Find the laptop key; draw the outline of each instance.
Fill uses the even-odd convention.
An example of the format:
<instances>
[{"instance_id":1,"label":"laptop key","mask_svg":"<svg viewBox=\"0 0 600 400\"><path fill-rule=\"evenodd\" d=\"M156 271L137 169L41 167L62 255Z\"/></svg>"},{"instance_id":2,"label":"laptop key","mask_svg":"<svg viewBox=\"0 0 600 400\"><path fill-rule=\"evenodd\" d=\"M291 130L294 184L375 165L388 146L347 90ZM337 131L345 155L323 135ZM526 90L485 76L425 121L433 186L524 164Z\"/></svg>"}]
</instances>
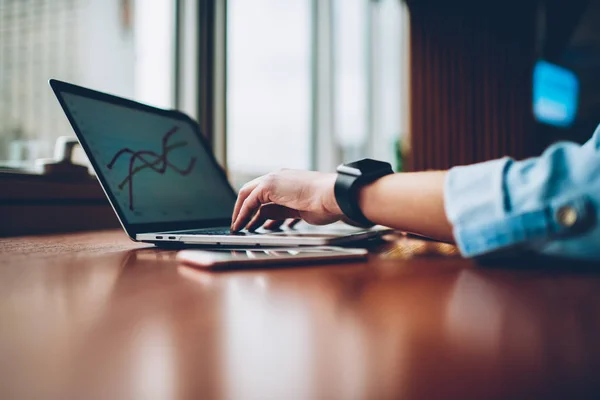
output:
<instances>
[{"instance_id":1,"label":"laptop key","mask_svg":"<svg viewBox=\"0 0 600 400\"><path fill-rule=\"evenodd\" d=\"M195 230L190 230L182 231L181 233L189 234L212 235L229 235L242 236L249 235L257 233L244 231L245 232L233 232L227 227L218 227L216 228L207 228Z\"/></svg>"}]
</instances>

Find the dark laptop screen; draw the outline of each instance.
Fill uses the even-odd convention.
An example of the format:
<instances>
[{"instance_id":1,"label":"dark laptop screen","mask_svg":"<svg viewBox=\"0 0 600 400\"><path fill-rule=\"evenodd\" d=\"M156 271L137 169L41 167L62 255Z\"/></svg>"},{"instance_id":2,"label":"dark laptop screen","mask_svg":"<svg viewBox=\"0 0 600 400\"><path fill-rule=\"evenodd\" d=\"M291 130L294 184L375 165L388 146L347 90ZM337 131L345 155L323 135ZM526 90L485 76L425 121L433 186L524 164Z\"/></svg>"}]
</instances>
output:
<instances>
[{"instance_id":1,"label":"dark laptop screen","mask_svg":"<svg viewBox=\"0 0 600 400\"><path fill-rule=\"evenodd\" d=\"M89 150L88 157L94 158L97 173L102 175L107 186L106 190L111 191L127 224L153 223L230 218L235 200L235 196L211 156L200 142L190 122L106 102L63 91L62 98Z\"/></svg>"}]
</instances>

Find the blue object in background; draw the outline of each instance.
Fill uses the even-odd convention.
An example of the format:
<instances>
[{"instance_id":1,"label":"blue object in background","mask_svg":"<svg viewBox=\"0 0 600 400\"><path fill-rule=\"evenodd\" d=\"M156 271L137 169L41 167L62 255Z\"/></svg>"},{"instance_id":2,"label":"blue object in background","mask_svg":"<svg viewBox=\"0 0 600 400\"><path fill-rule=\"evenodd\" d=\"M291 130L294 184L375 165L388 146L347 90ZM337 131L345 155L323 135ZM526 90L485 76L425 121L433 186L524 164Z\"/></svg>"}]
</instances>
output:
<instances>
[{"instance_id":1,"label":"blue object in background","mask_svg":"<svg viewBox=\"0 0 600 400\"><path fill-rule=\"evenodd\" d=\"M577 111L579 88L579 80L572 71L542 60L537 62L534 70L533 83L533 103L534 115L538 121L552 125L562 127L568 127L573 123Z\"/></svg>"}]
</instances>

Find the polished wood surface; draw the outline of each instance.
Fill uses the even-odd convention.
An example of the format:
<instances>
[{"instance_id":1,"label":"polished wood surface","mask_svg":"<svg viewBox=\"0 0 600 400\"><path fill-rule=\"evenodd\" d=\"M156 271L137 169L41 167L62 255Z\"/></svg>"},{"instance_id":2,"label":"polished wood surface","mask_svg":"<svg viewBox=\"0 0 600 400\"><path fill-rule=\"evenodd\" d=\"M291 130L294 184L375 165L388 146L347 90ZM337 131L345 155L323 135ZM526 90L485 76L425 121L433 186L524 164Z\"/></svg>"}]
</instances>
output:
<instances>
[{"instance_id":1,"label":"polished wood surface","mask_svg":"<svg viewBox=\"0 0 600 400\"><path fill-rule=\"evenodd\" d=\"M455 247L407 238L391 238L389 243L377 247L368 262L331 265L209 273L178 265L174 252L132 243L119 230L69 235L0 239L0 399L416 399L443 398L464 399L600 397L600 274L589 268L582 269L519 265L484 267L458 257Z\"/></svg>"}]
</instances>

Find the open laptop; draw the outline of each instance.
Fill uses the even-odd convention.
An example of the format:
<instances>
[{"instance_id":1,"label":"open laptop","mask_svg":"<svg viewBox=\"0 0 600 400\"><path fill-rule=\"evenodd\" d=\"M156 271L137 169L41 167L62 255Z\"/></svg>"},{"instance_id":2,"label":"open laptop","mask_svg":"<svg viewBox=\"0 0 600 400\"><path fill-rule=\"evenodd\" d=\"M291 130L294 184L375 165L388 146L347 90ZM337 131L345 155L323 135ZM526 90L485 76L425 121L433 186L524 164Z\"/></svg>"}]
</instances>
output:
<instances>
[{"instance_id":1,"label":"open laptop","mask_svg":"<svg viewBox=\"0 0 600 400\"><path fill-rule=\"evenodd\" d=\"M229 232L232 212L237 197L195 121L179 111L161 109L53 79L49 82L93 167L102 186L124 229L133 240L165 245L178 243L210 245L253 245L276 246L323 245L341 244L377 236L387 231L380 229L364 230L336 224L323 227L312 227L305 223L302 228L267 231L260 229L255 232Z\"/></svg>"}]
</instances>

